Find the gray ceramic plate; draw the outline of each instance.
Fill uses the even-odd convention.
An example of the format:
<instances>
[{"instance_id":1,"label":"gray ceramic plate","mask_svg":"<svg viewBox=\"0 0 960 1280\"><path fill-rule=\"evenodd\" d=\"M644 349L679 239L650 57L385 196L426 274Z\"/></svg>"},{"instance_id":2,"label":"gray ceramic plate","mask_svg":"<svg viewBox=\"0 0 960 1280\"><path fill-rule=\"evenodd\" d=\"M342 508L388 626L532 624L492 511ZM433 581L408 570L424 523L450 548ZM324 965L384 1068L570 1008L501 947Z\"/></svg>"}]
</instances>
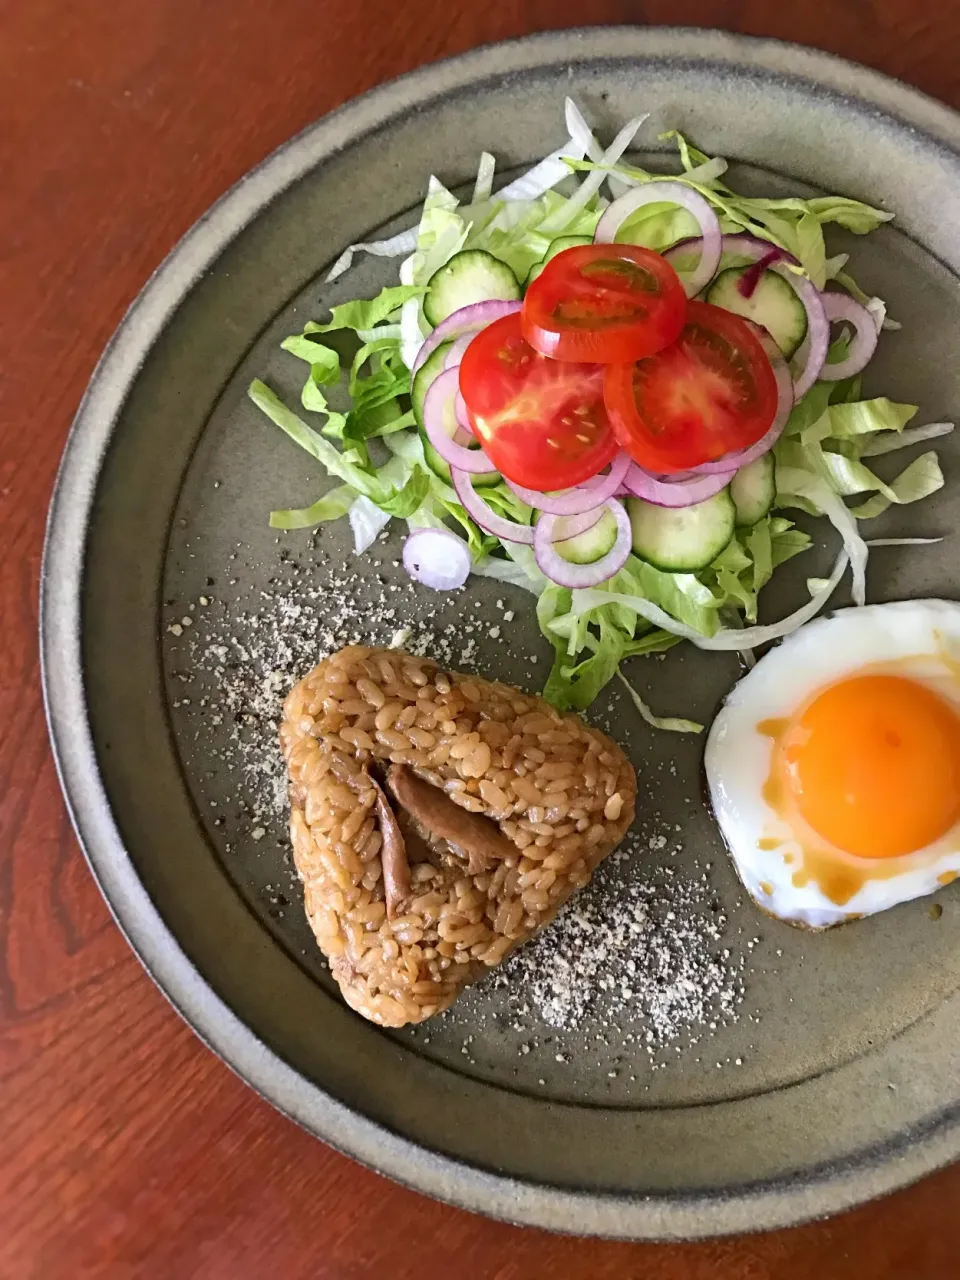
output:
<instances>
[{"instance_id":1,"label":"gray ceramic plate","mask_svg":"<svg viewBox=\"0 0 960 1280\"><path fill-rule=\"evenodd\" d=\"M73 429L53 506L43 588L43 646L48 712L65 790L95 876L140 959L196 1031L254 1087L307 1128L366 1163L420 1190L502 1218L564 1230L628 1237L686 1237L784 1224L835 1210L898 1186L960 1155L960 897L946 890L937 921L925 900L825 936L808 937L760 917L743 901L700 798L700 744L643 731L621 703L602 711L639 766L648 850L625 871L657 880L657 823L679 831L671 875L708 875L703 908L725 919L719 944L743 959L745 992L736 1020L718 1015L698 1045L651 1058L637 1046L645 1024L631 1008L590 1013L577 1033L556 1033L533 1011L507 1016L503 990L480 990L466 1019L441 1021L432 1035L385 1034L352 1015L333 994L291 888L281 821L256 806L268 779L255 779L229 720L261 706L240 665L218 672L209 646L229 635L271 663L261 630L277 620L277 596L320 592L319 614L341 608L335 568L300 535L280 542L263 525L269 508L315 497L318 480L301 454L261 422L243 392L255 372L293 398L299 373L276 341L336 299L381 285L389 269L370 259L334 291L319 282L346 242L407 223L431 170L453 183L466 181L481 149L494 151L506 172L562 141L562 96L571 92L603 132L643 109L654 114L646 138L675 126L739 164L734 182L765 193L816 188L858 196L897 211L897 228L852 246L856 271L903 323L871 370L873 388L921 403L929 419L960 414L955 336L960 318L960 123L948 110L873 73L802 49L694 31L612 29L550 35L476 52L385 86L313 126L251 173L192 230L145 289L104 355ZM668 705L708 719L737 672L722 656L676 651L662 664L634 667L638 683ZM954 551L889 552L873 577L873 599L957 592ZM517 620L508 644L481 646L477 664L529 685L548 657L532 623ZM957 527L957 448L946 443L947 491L903 521L920 534ZM485 625L509 591L482 582L476 589ZM336 561L347 553L341 534L324 531L318 546ZM417 594L401 602L422 623L433 602ZM384 546L382 572L390 579L392 550Z\"/></svg>"}]
</instances>

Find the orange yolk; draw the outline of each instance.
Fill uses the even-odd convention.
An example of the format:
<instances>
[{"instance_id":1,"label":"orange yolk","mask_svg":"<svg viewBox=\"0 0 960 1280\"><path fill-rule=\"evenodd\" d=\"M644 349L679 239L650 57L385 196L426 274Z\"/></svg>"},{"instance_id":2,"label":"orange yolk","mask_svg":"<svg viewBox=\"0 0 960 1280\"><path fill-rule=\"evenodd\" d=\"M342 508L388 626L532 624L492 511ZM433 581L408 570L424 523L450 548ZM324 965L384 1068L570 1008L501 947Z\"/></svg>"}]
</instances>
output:
<instances>
[{"instance_id":1,"label":"orange yolk","mask_svg":"<svg viewBox=\"0 0 960 1280\"><path fill-rule=\"evenodd\" d=\"M912 853L942 836L960 818L960 719L948 702L922 684L901 676L863 675L839 682L820 693L789 722L776 747L775 769L803 818L823 838L846 852L865 858L880 859Z\"/></svg>"}]
</instances>

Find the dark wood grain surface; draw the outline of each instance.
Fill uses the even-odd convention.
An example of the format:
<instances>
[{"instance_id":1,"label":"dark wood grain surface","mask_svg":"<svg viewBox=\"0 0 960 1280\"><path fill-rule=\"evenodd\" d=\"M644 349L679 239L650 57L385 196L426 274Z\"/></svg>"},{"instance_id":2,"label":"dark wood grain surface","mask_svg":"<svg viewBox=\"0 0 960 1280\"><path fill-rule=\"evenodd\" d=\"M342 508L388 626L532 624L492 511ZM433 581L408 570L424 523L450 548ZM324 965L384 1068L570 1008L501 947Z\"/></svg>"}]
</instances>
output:
<instances>
[{"instance_id":1,"label":"dark wood grain surface","mask_svg":"<svg viewBox=\"0 0 960 1280\"><path fill-rule=\"evenodd\" d=\"M188 226L249 167L314 118L387 77L482 42L582 21L706 24L802 41L869 63L960 108L960 6L947 0L678 0L622 1L506 0L481 5L425 0L0 0L0 944L0 1280L138 1277L267 1280L449 1277L453 1280L707 1280L947 1278L960 1274L955 1235L960 1167L832 1221L773 1234L688 1246L635 1246L562 1238L492 1223L420 1198L355 1165L299 1131L246 1088L188 1031L140 969L98 895L68 824L48 749L38 684L36 594L45 510L68 426L100 350L142 283Z\"/></svg>"}]
</instances>

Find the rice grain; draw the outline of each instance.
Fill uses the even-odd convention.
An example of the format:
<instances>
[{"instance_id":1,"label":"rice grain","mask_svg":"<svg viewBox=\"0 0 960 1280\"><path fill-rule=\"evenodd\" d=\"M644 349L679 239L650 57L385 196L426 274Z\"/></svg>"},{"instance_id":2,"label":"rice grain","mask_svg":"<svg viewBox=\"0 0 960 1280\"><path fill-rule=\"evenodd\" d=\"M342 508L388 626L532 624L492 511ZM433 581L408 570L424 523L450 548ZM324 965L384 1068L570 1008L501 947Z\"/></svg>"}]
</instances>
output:
<instances>
[{"instance_id":1,"label":"rice grain","mask_svg":"<svg viewBox=\"0 0 960 1280\"><path fill-rule=\"evenodd\" d=\"M310 923L348 1005L370 1020L390 1027L419 1022L449 1006L460 992L542 928L622 838L634 817L636 780L627 758L605 735L571 715L562 716L541 699L500 684L441 670L434 661L402 652L353 646L332 654L295 686L286 700L280 738L290 777L292 846ZM375 823L370 772L392 763L407 766L465 810L492 820L515 851L471 873L465 852L446 842L440 856L410 865L410 893L391 921L384 880L381 831ZM582 815L575 826L566 818L571 811Z\"/></svg>"}]
</instances>

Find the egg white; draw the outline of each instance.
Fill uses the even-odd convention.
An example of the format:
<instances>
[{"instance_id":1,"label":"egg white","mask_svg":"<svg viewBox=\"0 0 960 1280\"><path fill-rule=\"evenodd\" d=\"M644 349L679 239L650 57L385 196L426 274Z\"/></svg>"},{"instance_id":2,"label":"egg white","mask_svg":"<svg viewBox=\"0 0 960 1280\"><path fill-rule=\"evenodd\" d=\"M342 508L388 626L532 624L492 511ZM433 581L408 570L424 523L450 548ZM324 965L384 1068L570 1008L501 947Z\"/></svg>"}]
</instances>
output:
<instances>
[{"instance_id":1,"label":"egg white","mask_svg":"<svg viewBox=\"0 0 960 1280\"><path fill-rule=\"evenodd\" d=\"M942 889L941 875L960 872L960 824L926 848L883 862L889 878L867 879L846 903L837 904L828 899L812 877L800 888L792 878L803 866L802 843L785 828L784 819L765 801L762 788L770 772L773 742L757 728L762 721L790 717L820 690L867 667L890 664L887 671L923 682L960 708L960 603L931 599L849 608L804 626L763 657L732 690L712 725L706 745L705 768L713 809L736 870L748 893L766 913L802 927L823 929ZM872 864L818 840L817 845L841 863L862 869ZM758 842L773 837L780 841L777 848L762 849Z\"/></svg>"}]
</instances>

